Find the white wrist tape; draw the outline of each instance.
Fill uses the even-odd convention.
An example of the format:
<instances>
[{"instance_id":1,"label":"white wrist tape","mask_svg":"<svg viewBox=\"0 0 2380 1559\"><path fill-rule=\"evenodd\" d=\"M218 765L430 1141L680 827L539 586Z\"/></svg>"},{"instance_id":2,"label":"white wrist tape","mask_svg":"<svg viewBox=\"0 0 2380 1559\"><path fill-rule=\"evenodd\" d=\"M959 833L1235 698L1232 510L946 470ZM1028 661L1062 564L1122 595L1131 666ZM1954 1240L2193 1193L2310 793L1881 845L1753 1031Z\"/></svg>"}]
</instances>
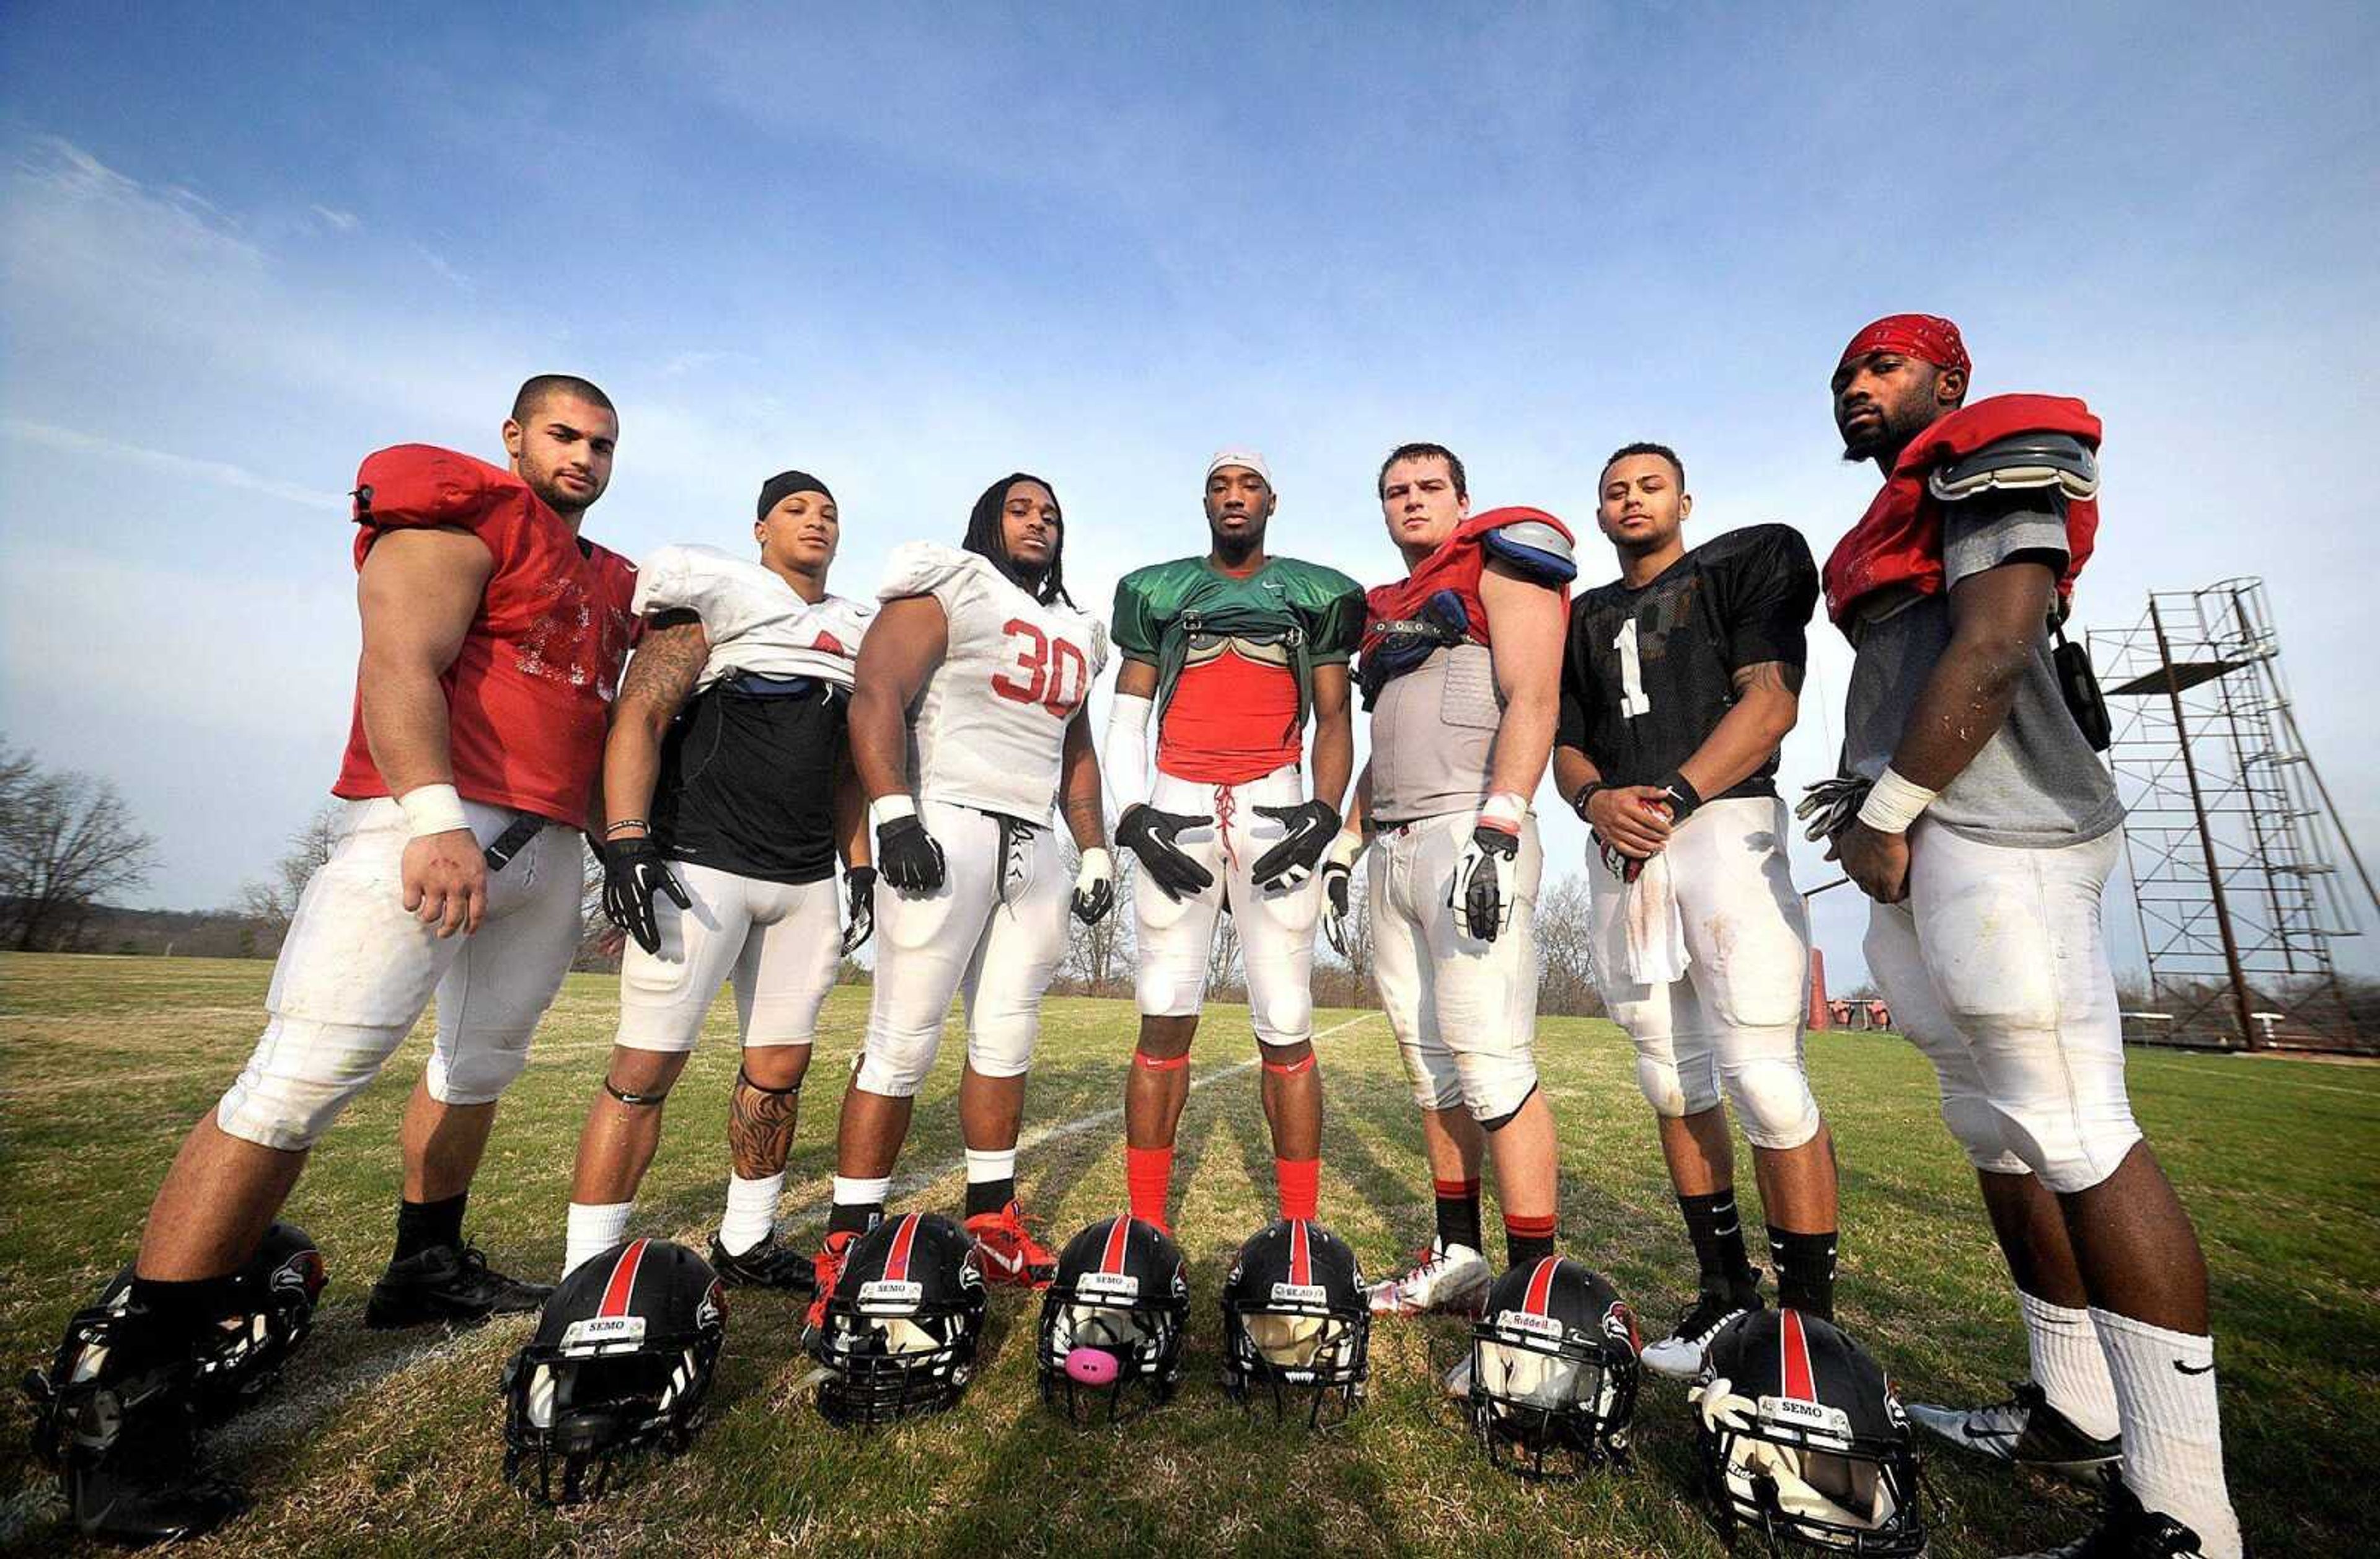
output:
<instances>
[{"instance_id":1,"label":"white wrist tape","mask_svg":"<svg viewBox=\"0 0 2380 1559\"><path fill-rule=\"evenodd\" d=\"M1146 730L1153 713L1153 700L1149 698L1118 693L1111 700L1111 711L1101 754L1103 773L1112 813L1119 819L1133 807L1148 801L1151 786Z\"/></svg>"},{"instance_id":2,"label":"white wrist tape","mask_svg":"<svg viewBox=\"0 0 2380 1559\"><path fill-rule=\"evenodd\" d=\"M1075 886L1077 892L1088 892L1097 883L1112 881L1114 874L1112 857L1104 846L1093 846L1082 851Z\"/></svg>"},{"instance_id":3,"label":"white wrist tape","mask_svg":"<svg viewBox=\"0 0 2380 1559\"><path fill-rule=\"evenodd\" d=\"M468 831L469 823L456 789L451 783L419 786L395 799L407 819L410 836L417 838L456 830Z\"/></svg>"},{"instance_id":4,"label":"white wrist tape","mask_svg":"<svg viewBox=\"0 0 2380 1559\"><path fill-rule=\"evenodd\" d=\"M1479 814L1479 823L1517 834L1521 830L1528 810L1527 798L1518 793L1504 791L1490 795Z\"/></svg>"},{"instance_id":5,"label":"white wrist tape","mask_svg":"<svg viewBox=\"0 0 2380 1559\"><path fill-rule=\"evenodd\" d=\"M905 793L894 793L870 800L868 810L872 827L880 828L888 822L917 816L917 807L913 798Z\"/></svg>"},{"instance_id":6,"label":"white wrist tape","mask_svg":"<svg viewBox=\"0 0 2380 1559\"><path fill-rule=\"evenodd\" d=\"M1888 766L1875 782L1858 813L1859 822L1876 833L1891 834L1902 834L1940 794L1912 783Z\"/></svg>"}]
</instances>

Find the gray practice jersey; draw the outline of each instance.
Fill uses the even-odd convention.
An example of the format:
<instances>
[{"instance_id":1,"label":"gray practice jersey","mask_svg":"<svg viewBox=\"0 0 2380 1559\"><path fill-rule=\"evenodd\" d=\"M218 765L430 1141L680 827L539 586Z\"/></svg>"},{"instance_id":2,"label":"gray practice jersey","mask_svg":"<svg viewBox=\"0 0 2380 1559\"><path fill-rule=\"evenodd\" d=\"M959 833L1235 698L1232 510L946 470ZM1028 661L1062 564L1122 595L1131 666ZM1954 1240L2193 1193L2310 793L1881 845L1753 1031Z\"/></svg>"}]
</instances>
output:
<instances>
[{"instance_id":1,"label":"gray practice jersey","mask_svg":"<svg viewBox=\"0 0 2380 1559\"><path fill-rule=\"evenodd\" d=\"M1944 507L1945 591L1929 596L1883 591L1857 626L1855 663L1847 699L1844 756L1847 769L1873 780L1889 763L1926 680L1952 638L1948 591L1959 582L2022 555L2061 570L2067 556L2065 501L2058 493L2037 492L1985 494ZM2082 735L2061 698L2046 627L2035 642L2006 721L1926 812L1957 834L1982 843L2020 847L2052 847L2089 841L2119 825L2123 813L2111 777Z\"/></svg>"}]
</instances>

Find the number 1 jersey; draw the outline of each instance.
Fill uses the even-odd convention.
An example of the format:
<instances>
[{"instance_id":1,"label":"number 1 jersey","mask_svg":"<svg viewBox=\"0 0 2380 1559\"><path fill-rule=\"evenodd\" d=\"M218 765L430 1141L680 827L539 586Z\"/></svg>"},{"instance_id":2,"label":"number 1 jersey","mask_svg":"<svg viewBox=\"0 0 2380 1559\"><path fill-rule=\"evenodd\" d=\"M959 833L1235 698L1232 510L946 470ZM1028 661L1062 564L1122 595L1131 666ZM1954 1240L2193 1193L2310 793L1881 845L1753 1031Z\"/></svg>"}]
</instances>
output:
<instances>
[{"instance_id":1,"label":"number 1 jersey","mask_svg":"<svg viewBox=\"0 0 2380 1559\"><path fill-rule=\"evenodd\" d=\"M1604 781L1616 785L1658 785L1695 752L1736 701L1734 675L1743 667L1776 661L1798 670L1806 664L1806 627L1817 600L1819 579L1807 542L1790 526L1768 524L1726 532L1691 550L1652 581L1635 590L1618 580L1578 594L1572 604L1564 657L1557 743L1584 751ZM1774 796L1778 755L1772 751L1757 770L1724 796Z\"/></svg>"},{"instance_id":2,"label":"number 1 jersey","mask_svg":"<svg viewBox=\"0 0 2380 1559\"><path fill-rule=\"evenodd\" d=\"M916 797L978 809L1038 824L1046 822L1058 794L1064 732L1109 656L1106 630L1097 618L1062 603L1043 604L1005 577L985 556L936 543L914 541L893 550L880 599L932 594L941 606L947 622L947 650L908 712L909 771Z\"/></svg>"}]
</instances>

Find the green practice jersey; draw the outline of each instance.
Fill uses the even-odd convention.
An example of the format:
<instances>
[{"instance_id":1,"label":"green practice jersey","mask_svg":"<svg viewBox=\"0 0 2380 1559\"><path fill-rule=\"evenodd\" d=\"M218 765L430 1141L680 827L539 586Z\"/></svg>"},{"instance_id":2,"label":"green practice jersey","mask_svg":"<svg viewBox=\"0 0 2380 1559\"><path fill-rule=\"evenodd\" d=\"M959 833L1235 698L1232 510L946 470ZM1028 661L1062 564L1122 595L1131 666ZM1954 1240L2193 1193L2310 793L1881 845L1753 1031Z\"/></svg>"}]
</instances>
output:
<instances>
[{"instance_id":1,"label":"green practice jersey","mask_svg":"<svg viewBox=\"0 0 2380 1559\"><path fill-rule=\"evenodd\" d=\"M1366 610L1362 587L1337 569L1277 555L1250 576L1237 579L1219 572L1203 557L1183 558L1133 571L1117 585L1111 638L1121 655L1159 668L1157 715L1160 722L1184 667L1229 645L1252 658L1286 665L1296 678L1300 727L1311 700L1313 665L1347 664L1360 639Z\"/></svg>"}]
</instances>

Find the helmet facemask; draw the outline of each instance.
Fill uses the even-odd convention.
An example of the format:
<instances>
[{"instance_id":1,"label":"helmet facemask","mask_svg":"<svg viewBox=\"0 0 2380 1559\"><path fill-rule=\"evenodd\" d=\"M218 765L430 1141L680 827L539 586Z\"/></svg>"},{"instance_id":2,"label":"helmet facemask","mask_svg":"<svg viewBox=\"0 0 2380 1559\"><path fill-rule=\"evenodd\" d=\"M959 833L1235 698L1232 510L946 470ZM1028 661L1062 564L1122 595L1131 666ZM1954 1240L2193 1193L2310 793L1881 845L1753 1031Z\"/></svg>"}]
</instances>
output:
<instances>
[{"instance_id":1,"label":"helmet facemask","mask_svg":"<svg viewBox=\"0 0 2380 1559\"><path fill-rule=\"evenodd\" d=\"M522 1350L507 1367L506 1478L520 1480L530 1496L550 1506L594 1501L613 1486L624 1455L650 1444L674 1455L691 1441L722 1339L713 1334L661 1341L610 1353L586 1348L534 1346ZM533 1465L534 1479L522 1476Z\"/></svg>"},{"instance_id":2,"label":"helmet facemask","mask_svg":"<svg viewBox=\"0 0 2380 1559\"><path fill-rule=\"evenodd\" d=\"M1628 1431L1638 1386L1638 1373L1633 1363L1619 1368L1598 1348L1556 1335L1536 1336L1512 1329L1483 1325L1473 1339L1470 1403L1474 1428L1491 1464L1535 1480L1572 1479L1628 1456Z\"/></svg>"},{"instance_id":3,"label":"helmet facemask","mask_svg":"<svg viewBox=\"0 0 2380 1559\"><path fill-rule=\"evenodd\" d=\"M1054 1299L1043 1309L1038 1345L1040 1383L1044 1402L1060 1408L1076 1426L1126 1422L1170 1399L1177 1382L1184 1316L1173 1305L1099 1303L1096 1299ZM1115 1365L1111 1379L1102 1386L1078 1380L1069 1367L1070 1358L1082 1348L1108 1354Z\"/></svg>"},{"instance_id":4,"label":"helmet facemask","mask_svg":"<svg viewBox=\"0 0 2380 1559\"><path fill-rule=\"evenodd\" d=\"M1857 1435L1846 1413L1814 1403L1746 1397L1732 1391L1729 1381L1717 1379L1694 1387L1691 1399L1702 1419L1706 1479L1728 1519L1762 1533L1774 1553L1789 1543L1852 1555L1915 1555L1925 1549L1925 1535L1915 1516L1919 1468L1906 1443Z\"/></svg>"},{"instance_id":5,"label":"helmet facemask","mask_svg":"<svg viewBox=\"0 0 2380 1559\"><path fill-rule=\"evenodd\" d=\"M1285 1306L1277 1301L1271 1307L1226 1306L1224 1383L1228 1392L1245 1405L1269 1395L1277 1419L1292 1418L1299 1395L1305 1395L1305 1417L1309 1429L1322 1429L1342 1424L1363 1400L1367 1371L1368 1312L1348 1313L1322 1307Z\"/></svg>"},{"instance_id":6,"label":"helmet facemask","mask_svg":"<svg viewBox=\"0 0 2380 1559\"><path fill-rule=\"evenodd\" d=\"M979 1298L970 1317L965 1309L921 1309L901 1314L870 1314L862 1307L838 1301L832 1305L812 1350L828 1373L818 1386L817 1402L822 1415L840 1427L869 1428L953 1407L972 1377L981 1311Z\"/></svg>"}]
</instances>

